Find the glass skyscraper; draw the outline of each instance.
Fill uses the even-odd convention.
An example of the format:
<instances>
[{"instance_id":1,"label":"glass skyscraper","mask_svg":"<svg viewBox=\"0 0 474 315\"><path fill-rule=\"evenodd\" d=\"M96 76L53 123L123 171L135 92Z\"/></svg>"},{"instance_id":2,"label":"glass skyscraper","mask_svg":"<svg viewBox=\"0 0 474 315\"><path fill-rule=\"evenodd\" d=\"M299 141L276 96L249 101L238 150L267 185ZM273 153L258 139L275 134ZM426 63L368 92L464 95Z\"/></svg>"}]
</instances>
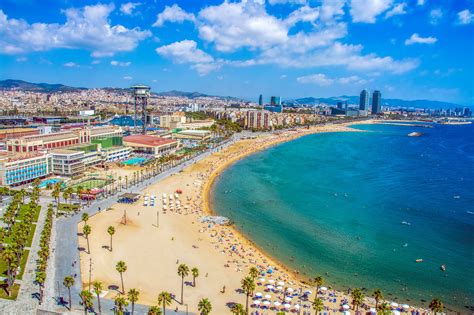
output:
<instances>
[{"instance_id":1,"label":"glass skyscraper","mask_svg":"<svg viewBox=\"0 0 474 315\"><path fill-rule=\"evenodd\" d=\"M373 93L372 100L372 114L377 114L381 113L381 92L377 90L376 89Z\"/></svg>"},{"instance_id":2,"label":"glass skyscraper","mask_svg":"<svg viewBox=\"0 0 474 315\"><path fill-rule=\"evenodd\" d=\"M362 91L361 91L360 95L359 110L368 110L369 104L369 92L365 89Z\"/></svg>"}]
</instances>

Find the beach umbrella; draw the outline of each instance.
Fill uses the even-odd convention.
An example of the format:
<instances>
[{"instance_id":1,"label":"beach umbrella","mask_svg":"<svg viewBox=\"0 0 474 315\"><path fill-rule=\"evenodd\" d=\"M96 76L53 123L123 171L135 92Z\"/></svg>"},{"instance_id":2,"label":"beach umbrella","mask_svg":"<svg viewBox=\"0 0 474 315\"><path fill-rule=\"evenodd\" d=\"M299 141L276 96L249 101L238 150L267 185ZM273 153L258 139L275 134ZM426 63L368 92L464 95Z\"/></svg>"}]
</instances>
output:
<instances>
[{"instance_id":1,"label":"beach umbrella","mask_svg":"<svg viewBox=\"0 0 474 315\"><path fill-rule=\"evenodd\" d=\"M277 284L280 286L284 286L285 283L283 281L279 281Z\"/></svg>"},{"instance_id":2,"label":"beach umbrella","mask_svg":"<svg viewBox=\"0 0 474 315\"><path fill-rule=\"evenodd\" d=\"M400 312L398 310L394 310L393 309L392 314L396 315L400 315Z\"/></svg>"},{"instance_id":3,"label":"beach umbrella","mask_svg":"<svg viewBox=\"0 0 474 315\"><path fill-rule=\"evenodd\" d=\"M327 287L321 287L320 290L323 291L327 291L328 290Z\"/></svg>"},{"instance_id":4,"label":"beach umbrella","mask_svg":"<svg viewBox=\"0 0 474 315\"><path fill-rule=\"evenodd\" d=\"M258 292L254 294L256 295L254 296L258 297L262 297L262 293Z\"/></svg>"},{"instance_id":5,"label":"beach umbrella","mask_svg":"<svg viewBox=\"0 0 474 315\"><path fill-rule=\"evenodd\" d=\"M373 314L376 314L376 309L374 308L370 308L370 312Z\"/></svg>"},{"instance_id":6,"label":"beach umbrella","mask_svg":"<svg viewBox=\"0 0 474 315\"><path fill-rule=\"evenodd\" d=\"M290 297L285 297L285 301L288 302L289 302L293 299Z\"/></svg>"},{"instance_id":7,"label":"beach umbrella","mask_svg":"<svg viewBox=\"0 0 474 315\"><path fill-rule=\"evenodd\" d=\"M263 305L268 306L271 304L269 301L265 301L264 300Z\"/></svg>"},{"instance_id":8,"label":"beach umbrella","mask_svg":"<svg viewBox=\"0 0 474 315\"><path fill-rule=\"evenodd\" d=\"M261 301L259 300L254 300L253 303L255 305L260 305L261 303Z\"/></svg>"},{"instance_id":9,"label":"beach umbrella","mask_svg":"<svg viewBox=\"0 0 474 315\"><path fill-rule=\"evenodd\" d=\"M289 293L291 293L295 290L294 289L290 287L289 289L288 287L286 291Z\"/></svg>"},{"instance_id":10,"label":"beach umbrella","mask_svg":"<svg viewBox=\"0 0 474 315\"><path fill-rule=\"evenodd\" d=\"M398 303L394 302L393 302L390 304L392 308L397 308L398 307Z\"/></svg>"},{"instance_id":11,"label":"beach umbrella","mask_svg":"<svg viewBox=\"0 0 474 315\"><path fill-rule=\"evenodd\" d=\"M347 311L347 310L342 313L345 315L350 315L350 311Z\"/></svg>"},{"instance_id":12,"label":"beach umbrella","mask_svg":"<svg viewBox=\"0 0 474 315\"><path fill-rule=\"evenodd\" d=\"M265 278L259 278L258 281L262 283L265 282Z\"/></svg>"},{"instance_id":13,"label":"beach umbrella","mask_svg":"<svg viewBox=\"0 0 474 315\"><path fill-rule=\"evenodd\" d=\"M301 309L300 308L300 305L296 304L295 306L294 304L294 308L297 310Z\"/></svg>"},{"instance_id":14,"label":"beach umbrella","mask_svg":"<svg viewBox=\"0 0 474 315\"><path fill-rule=\"evenodd\" d=\"M271 299L271 295L267 294L265 296L266 299Z\"/></svg>"},{"instance_id":15,"label":"beach umbrella","mask_svg":"<svg viewBox=\"0 0 474 315\"><path fill-rule=\"evenodd\" d=\"M275 280L271 279L268 281L270 284L274 284L275 282Z\"/></svg>"},{"instance_id":16,"label":"beach umbrella","mask_svg":"<svg viewBox=\"0 0 474 315\"><path fill-rule=\"evenodd\" d=\"M401 305L401 306L404 310L405 308L405 310L410 308L410 306L406 304Z\"/></svg>"},{"instance_id":17,"label":"beach umbrella","mask_svg":"<svg viewBox=\"0 0 474 315\"><path fill-rule=\"evenodd\" d=\"M274 306L278 307L279 306L282 304L278 301L275 301L274 304Z\"/></svg>"},{"instance_id":18,"label":"beach umbrella","mask_svg":"<svg viewBox=\"0 0 474 315\"><path fill-rule=\"evenodd\" d=\"M267 285L267 287L266 285L267 289L271 290L275 287L272 285Z\"/></svg>"},{"instance_id":19,"label":"beach umbrella","mask_svg":"<svg viewBox=\"0 0 474 315\"><path fill-rule=\"evenodd\" d=\"M291 306L291 305L287 303L282 306L285 308L290 308Z\"/></svg>"},{"instance_id":20,"label":"beach umbrella","mask_svg":"<svg viewBox=\"0 0 474 315\"><path fill-rule=\"evenodd\" d=\"M341 307L345 310L351 309L350 308L350 306L346 304L345 304Z\"/></svg>"},{"instance_id":21,"label":"beach umbrella","mask_svg":"<svg viewBox=\"0 0 474 315\"><path fill-rule=\"evenodd\" d=\"M312 293L312 291L310 290L308 290L306 291L305 292L306 295L311 295Z\"/></svg>"}]
</instances>

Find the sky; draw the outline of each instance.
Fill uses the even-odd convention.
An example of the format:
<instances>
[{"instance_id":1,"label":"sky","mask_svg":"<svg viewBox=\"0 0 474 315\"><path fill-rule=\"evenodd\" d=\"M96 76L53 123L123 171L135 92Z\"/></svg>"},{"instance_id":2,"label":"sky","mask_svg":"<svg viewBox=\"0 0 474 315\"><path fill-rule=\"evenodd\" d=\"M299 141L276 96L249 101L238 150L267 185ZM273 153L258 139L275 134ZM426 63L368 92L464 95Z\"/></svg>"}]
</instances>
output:
<instances>
[{"instance_id":1,"label":"sky","mask_svg":"<svg viewBox=\"0 0 474 315\"><path fill-rule=\"evenodd\" d=\"M103 2L83 0L1 0L0 5L0 79L20 79L32 82L60 83L73 86L90 87L126 87L137 83L150 85L155 92L172 90L195 91L216 95L241 97L254 100L262 93L267 100L272 95L282 96L282 100L305 96L323 97L360 94L361 89L380 90L384 98L423 99L446 101L472 106L474 102L474 0L244 0L240 1L208 0L156 1L147 0Z\"/></svg>"}]
</instances>

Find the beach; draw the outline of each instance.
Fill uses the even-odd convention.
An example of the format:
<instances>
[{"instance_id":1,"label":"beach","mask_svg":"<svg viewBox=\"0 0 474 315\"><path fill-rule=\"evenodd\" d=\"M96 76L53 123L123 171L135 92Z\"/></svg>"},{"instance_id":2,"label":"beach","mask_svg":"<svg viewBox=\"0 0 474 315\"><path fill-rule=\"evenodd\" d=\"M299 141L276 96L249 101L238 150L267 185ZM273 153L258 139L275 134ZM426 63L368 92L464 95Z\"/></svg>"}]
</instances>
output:
<instances>
[{"instance_id":1,"label":"beach","mask_svg":"<svg viewBox=\"0 0 474 315\"><path fill-rule=\"evenodd\" d=\"M119 294L121 287L120 275L115 269L116 262L123 260L127 265L127 270L123 275L125 291L134 288L140 291L139 304L157 305L157 295L164 290L173 294L176 299L169 308L184 311L197 312L197 305L200 299L209 298L215 314L230 314L229 303L240 303L245 305L245 294L240 293L241 281L248 273L250 267L257 266L265 275L255 291L271 295L268 299L272 304L277 301L283 302L282 289L290 287L296 291L314 291L308 297L311 302L315 298L314 289L304 284L294 271L287 270L260 250L240 234L233 226L202 223L199 219L204 215L212 215L212 206L209 202L209 194L213 183L223 170L244 157L277 144L295 139L302 136L315 133L330 132L361 131L352 129L346 124L320 126L277 133L259 135L255 138L243 139L165 179L151 185L142 191L135 191L143 195L155 196L155 203L153 207L144 205L143 197L134 204L116 204L111 208L92 217L87 222L93 232L89 235L90 255L87 251L87 241L83 236L79 236L79 245L84 249L81 253L81 271L83 287L87 288L89 281L101 281L106 289L105 298L112 299ZM190 269L195 267L200 270L194 287L191 273L185 278L184 293L184 303L180 305L181 279L176 272L180 264L186 264ZM334 295L325 301L325 305L331 310L340 308L340 301L345 298L344 293L327 290L325 296ZM270 280L275 283L284 282L279 292L263 292ZM106 233L109 226L115 226L112 250L110 250L110 236ZM296 301L296 296L291 305L311 305L309 302ZM162 206L163 194L166 194L166 211ZM176 202L175 193L178 189L183 192L179 194ZM82 231L83 223L78 225L78 231ZM366 303L370 304L370 299L366 299ZM168 199L171 194L174 200ZM335 297L338 303L332 302Z\"/></svg>"}]
</instances>

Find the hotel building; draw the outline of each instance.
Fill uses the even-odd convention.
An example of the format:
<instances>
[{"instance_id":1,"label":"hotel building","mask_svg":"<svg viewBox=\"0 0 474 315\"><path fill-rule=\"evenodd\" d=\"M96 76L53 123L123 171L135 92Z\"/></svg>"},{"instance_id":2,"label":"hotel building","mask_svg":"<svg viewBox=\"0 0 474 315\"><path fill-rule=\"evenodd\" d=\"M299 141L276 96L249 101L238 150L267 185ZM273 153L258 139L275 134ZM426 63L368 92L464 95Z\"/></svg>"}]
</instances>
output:
<instances>
[{"instance_id":1,"label":"hotel building","mask_svg":"<svg viewBox=\"0 0 474 315\"><path fill-rule=\"evenodd\" d=\"M0 185L11 186L15 186L25 184L31 182L35 179L45 177L49 175L51 171L51 157L46 154L34 153L22 154L20 155L9 152L0 152Z\"/></svg>"}]
</instances>

